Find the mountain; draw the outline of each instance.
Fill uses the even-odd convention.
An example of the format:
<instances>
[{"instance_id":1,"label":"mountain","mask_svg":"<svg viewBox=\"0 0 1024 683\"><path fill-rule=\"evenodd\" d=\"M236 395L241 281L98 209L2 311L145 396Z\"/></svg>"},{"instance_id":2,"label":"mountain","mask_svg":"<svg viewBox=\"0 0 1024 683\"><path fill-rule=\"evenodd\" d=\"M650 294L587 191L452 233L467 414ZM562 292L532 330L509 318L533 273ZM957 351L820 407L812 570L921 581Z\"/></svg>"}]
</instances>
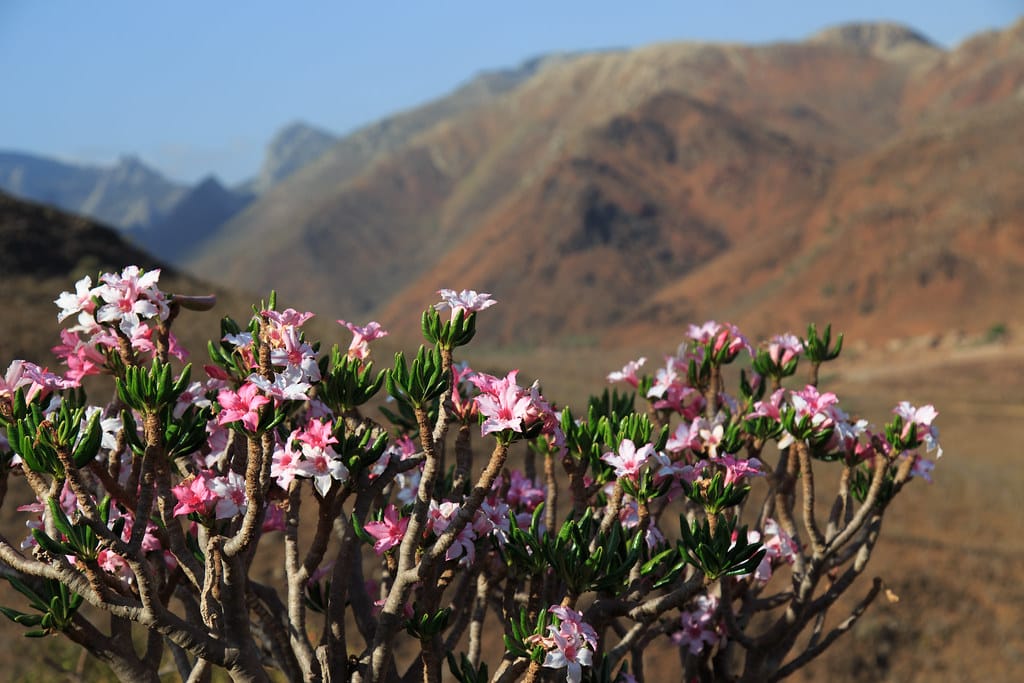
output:
<instances>
[{"instance_id":1,"label":"mountain","mask_svg":"<svg viewBox=\"0 0 1024 683\"><path fill-rule=\"evenodd\" d=\"M124 157L111 167L73 164L16 152L0 152L0 189L23 198L93 217L100 221L127 231L145 229L162 216L185 194L186 188L167 179L134 157Z\"/></svg>"},{"instance_id":2,"label":"mountain","mask_svg":"<svg viewBox=\"0 0 1024 683\"><path fill-rule=\"evenodd\" d=\"M232 260L228 253L238 248L237 239L279 245L262 250L268 253L288 250L286 243L292 228L283 231L282 226L302 225L316 220L320 205L331 200L339 188L365 171L375 161L403 148L420 134L461 114L492 103L518 87L549 66L573 61L582 55L567 53L534 58L514 68L488 71L477 76L447 95L418 107L382 119L341 138L326 152L265 192L244 211L220 229L210 242L196 252L195 267L198 272L222 271L221 280L260 290L264 283L229 272Z\"/></svg>"},{"instance_id":3,"label":"mountain","mask_svg":"<svg viewBox=\"0 0 1024 683\"><path fill-rule=\"evenodd\" d=\"M99 269L119 269L132 263L149 269L161 266L157 261L131 244L114 230L83 217L73 215L55 208L18 199L0 192L0 297L5 303L4 328L0 340L0 356L5 364L14 358L45 358L44 351L57 341L56 311L51 302L61 291L71 289L76 279L89 273L94 279Z\"/></svg>"},{"instance_id":4,"label":"mountain","mask_svg":"<svg viewBox=\"0 0 1024 683\"><path fill-rule=\"evenodd\" d=\"M257 177L240 188L244 194L260 194L282 181L300 169L321 157L337 140L335 136L325 131L301 122L295 122L280 130L268 144L263 164Z\"/></svg>"},{"instance_id":5,"label":"mountain","mask_svg":"<svg viewBox=\"0 0 1024 683\"><path fill-rule=\"evenodd\" d=\"M51 207L20 200L0 192L0 273L4 276L65 277L82 270L119 267L132 263L148 269L160 266L150 255L137 248L112 229L85 218L67 213Z\"/></svg>"},{"instance_id":6,"label":"mountain","mask_svg":"<svg viewBox=\"0 0 1024 683\"><path fill-rule=\"evenodd\" d=\"M58 342L58 325L53 301L62 291L73 290L75 281L87 275L94 279L102 271L119 271L128 265L137 265L147 270L161 269L160 286L164 291L191 294L217 294L218 303L212 312L184 312L175 320L175 333L188 348L201 352L207 339L219 335L219 318L226 314L242 319L251 311L249 300L191 277L169 266L139 248L114 229L93 220L45 205L27 201L0 192L0 298L5 304L2 330L0 334L0 360L3 369L13 359L22 358L55 368L50 348Z\"/></svg>"},{"instance_id":7,"label":"mountain","mask_svg":"<svg viewBox=\"0 0 1024 683\"><path fill-rule=\"evenodd\" d=\"M620 345L654 330L711 317L733 319L757 334L831 321L872 341L1000 320L1002 300L1016 301L1016 250L994 244L1014 245L1022 225L1013 178L1020 178L1014 143L1024 124L1017 114L1024 89L1023 21L946 51L911 29L890 24L857 24L827 29L802 42L754 46L684 43L541 60L494 90L479 84L344 137L318 160L286 179L226 224L189 266L195 273L254 292L277 289L284 301L345 318L376 316L411 337L415 319L440 286L489 290L506 305L484 333L491 341L537 343L559 337L590 338ZM950 306L923 306L917 301L937 298Z\"/></svg>"},{"instance_id":8,"label":"mountain","mask_svg":"<svg viewBox=\"0 0 1024 683\"><path fill-rule=\"evenodd\" d=\"M211 233L238 213L253 200L254 195L226 188L214 176L208 176L193 187L158 221L136 237L139 244L168 263L179 264L199 244L206 240Z\"/></svg>"}]
</instances>

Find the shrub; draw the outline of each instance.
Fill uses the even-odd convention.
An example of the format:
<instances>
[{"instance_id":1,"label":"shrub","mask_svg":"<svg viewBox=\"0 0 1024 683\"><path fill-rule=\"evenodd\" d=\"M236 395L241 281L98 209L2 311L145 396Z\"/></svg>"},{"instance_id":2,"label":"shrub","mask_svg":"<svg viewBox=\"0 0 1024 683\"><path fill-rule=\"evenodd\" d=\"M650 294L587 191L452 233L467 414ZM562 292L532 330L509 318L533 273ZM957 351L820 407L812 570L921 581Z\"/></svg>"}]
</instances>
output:
<instances>
[{"instance_id":1,"label":"shrub","mask_svg":"<svg viewBox=\"0 0 1024 683\"><path fill-rule=\"evenodd\" d=\"M245 326L225 317L200 381L170 329L179 312L212 306L210 298L166 294L157 288L159 272L131 268L82 281L57 299L60 321L74 319L56 350L67 370L57 375L26 361L13 361L0 387L4 482L22 476L38 500L19 509L34 516L22 548L0 537L0 559L29 606L2 612L37 636L61 633L103 661L124 681L157 681L160 664L172 660L183 680L202 680L219 667L236 680L359 680L442 680L444 664L459 682L549 677L602 681L642 679L644 651L658 641L678 649L687 680L777 681L806 664L848 630L883 587L877 578L846 619L827 630L825 616L867 567L888 503L915 477L928 478L938 447L934 408L900 403L882 431L844 414L834 393L818 391L818 368L839 356L843 341L810 327L805 339L783 334L754 349L733 325L691 326L687 340L653 377L640 375L643 358L608 376L629 389L606 389L580 412L555 409L536 384L521 387L516 370L496 378L455 362L455 353L474 338L479 314L495 302L487 294L441 290L442 301L422 313L423 347L377 371L369 344L387 333L377 324L340 323L354 335L349 346L324 352L301 331L312 314L278 308L273 294ZM823 468L838 470L840 483L827 515L819 515L815 474ZM112 399L103 407L90 403L80 384L93 373L113 378ZM283 568L281 585L257 580L251 569L259 547ZM723 366L748 359L734 395L726 391ZM79 609L86 602L110 614L106 630ZM383 388L389 396L377 421L366 413ZM787 388L801 363L809 367L810 383ZM148 634L143 645L131 641L132 625ZM488 621L501 631L502 639L483 637ZM310 526L299 522L309 505L316 514Z\"/></svg>"}]
</instances>

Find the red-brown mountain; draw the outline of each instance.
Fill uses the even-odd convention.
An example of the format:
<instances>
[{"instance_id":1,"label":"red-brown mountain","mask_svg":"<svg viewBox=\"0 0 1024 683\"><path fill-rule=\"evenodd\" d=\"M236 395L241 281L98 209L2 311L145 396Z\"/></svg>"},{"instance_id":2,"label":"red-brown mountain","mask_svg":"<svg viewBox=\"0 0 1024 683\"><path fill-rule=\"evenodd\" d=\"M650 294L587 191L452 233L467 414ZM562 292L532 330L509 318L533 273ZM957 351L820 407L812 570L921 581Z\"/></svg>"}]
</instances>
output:
<instances>
[{"instance_id":1,"label":"red-brown mountain","mask_svg":"<svg viewBox=\"0 0 1024 683\"><path fill-rule=\"evenodd\" d=\"M412 335L412 324L440 286L490 290L504 305L487 330L494 340L537 342L562 335L585 335L619 344L650 328L712 317L735 320L757 333L828 320L873 339L997 322L1021 299L1018 255L1024 224L1019 188L1021 137L1024 133L1024 24L978 36L947 52L908 29L886 24L853 25L824 31L802 43L764 45L664 44L631 51L580 55L543 64L513 87L487 94L345 168L320 162L298 173L237 216L191 266L201 276L260 293L276 287L285 301L349 319L373 316Z\"/></svg>"}]
</instances>

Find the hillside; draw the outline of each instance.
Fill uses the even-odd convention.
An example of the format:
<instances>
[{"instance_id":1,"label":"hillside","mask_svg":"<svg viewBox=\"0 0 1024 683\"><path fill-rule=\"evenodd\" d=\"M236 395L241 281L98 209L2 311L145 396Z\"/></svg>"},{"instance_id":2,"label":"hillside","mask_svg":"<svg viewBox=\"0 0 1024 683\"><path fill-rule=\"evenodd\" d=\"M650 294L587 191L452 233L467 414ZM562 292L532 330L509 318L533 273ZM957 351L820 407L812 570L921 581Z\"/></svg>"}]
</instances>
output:
<instances>
[{"instance_id":1,"label":"hillside","mask_svg":"<svg viewBox=\"0 0 1024 683\"><path fill-rule=\"evenodd\" d=\"M0 298L5 304L0 343L0 371L14 358L29 359L44 365L51 365L56 361L48 350L59 341L57 315L53 301L62 291L73 290L75 281L88 274L95 279L99 272L121 269L132 264L148 269L161 268L160 286L166 291L193 294L218 294L218 305L214 312L182 315L174 328L188 348L203 349L207 339L218 334L220 316L226 313L237 316L245 316L250 303L221 288L216 288L166 266L132 244L116 231L95 221L46 206L17 199L0 192Z\"/></svg>"},{"instance_id":2,"label":"hillside","mask_svg":"<svg viewBox=\"0 0 1024 683\"><path fill-rule=\"evenodd\" d=\"M911 29L890 24L855 24L826 30L802 42L757 46L682 43L539 62L520 78L454 107L450 96L343 138L332 150L270 191L227 224L188 266L198 275L260 293L276 287L285 299L335 316L377 316L403 334L416 333L409 324L440 286L483 288L507 305L489 340L528 345L563 336L615 345L656 326L678 327L700 317L730 318L759 332L829 320L870 340L997 323L1000 307L1024 295L1014 279L1022 212L1011 182L1020 166L1013 152L1024 123L1017 112L1024 81L1023 22L944 51ZM921 306L922 299L941 298L943 307Z\"/></svg>"}]
</instances>

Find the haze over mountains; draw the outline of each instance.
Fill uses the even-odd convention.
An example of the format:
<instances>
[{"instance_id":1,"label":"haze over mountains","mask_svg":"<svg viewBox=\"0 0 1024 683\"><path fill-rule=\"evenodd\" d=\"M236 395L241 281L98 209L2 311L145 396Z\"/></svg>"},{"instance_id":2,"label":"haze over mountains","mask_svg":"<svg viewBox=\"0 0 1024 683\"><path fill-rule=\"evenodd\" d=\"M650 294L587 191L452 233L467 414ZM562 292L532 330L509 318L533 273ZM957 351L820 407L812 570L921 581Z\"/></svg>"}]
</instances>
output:
<instances>
[{"instance_id":1,"label":"haze over mountains","mask_svg":"<svg viewBox=\"0 0 1024 683\"><path fill-rule=\"evenodd\" d=\"M226 187L214 176L208 176L191 187L168 179L135 157L125 156L111 167L74 164L18 152L0 152L0 189L17 196L94 218L123 232L134 242L168 262L179 263L190 244L206 239L224 223L248 205L256 196L316 159L334 144L336 137L316 127L296 122L282 129L268 144L263 165L251 180L232 188Z\"/></svg>"},{"instance_id":2,"label":"haze over mountains","mask_svg":"<svg viewBox=\"0 0 1024 683\"><path fill-rule=\"evenodd\" d=\"M945 51L911 29L889 24L856 24L828 29L802 42L752 46L680 42L633 50L556 56L477 77L453 93L340 138L299 125L284 130L272 146L263 170L241 188L224 188L213 178L187 190L168 182L160 195L103 203L115 184L108 176L150 176L92 169L94 183L63 181L67 208L97 215L96 206L141 244L203 278L259 294L276 287L284 303L347 319L378 317L388 326L410 326L440 286L490 290L504 305L489 327L492 340L527 344L559 337L619 344L666 326L675 333L686 323L710 317L738 322L755 336L827 320L872 341L1001 323L1024 298L1024 156L1024 20L1004 30L981 34ZM0 154L0 187L43 201L59 203L35 166ZM48 166L52 178L65 178L67 170Z\"/></svg>"}]
</instances>

